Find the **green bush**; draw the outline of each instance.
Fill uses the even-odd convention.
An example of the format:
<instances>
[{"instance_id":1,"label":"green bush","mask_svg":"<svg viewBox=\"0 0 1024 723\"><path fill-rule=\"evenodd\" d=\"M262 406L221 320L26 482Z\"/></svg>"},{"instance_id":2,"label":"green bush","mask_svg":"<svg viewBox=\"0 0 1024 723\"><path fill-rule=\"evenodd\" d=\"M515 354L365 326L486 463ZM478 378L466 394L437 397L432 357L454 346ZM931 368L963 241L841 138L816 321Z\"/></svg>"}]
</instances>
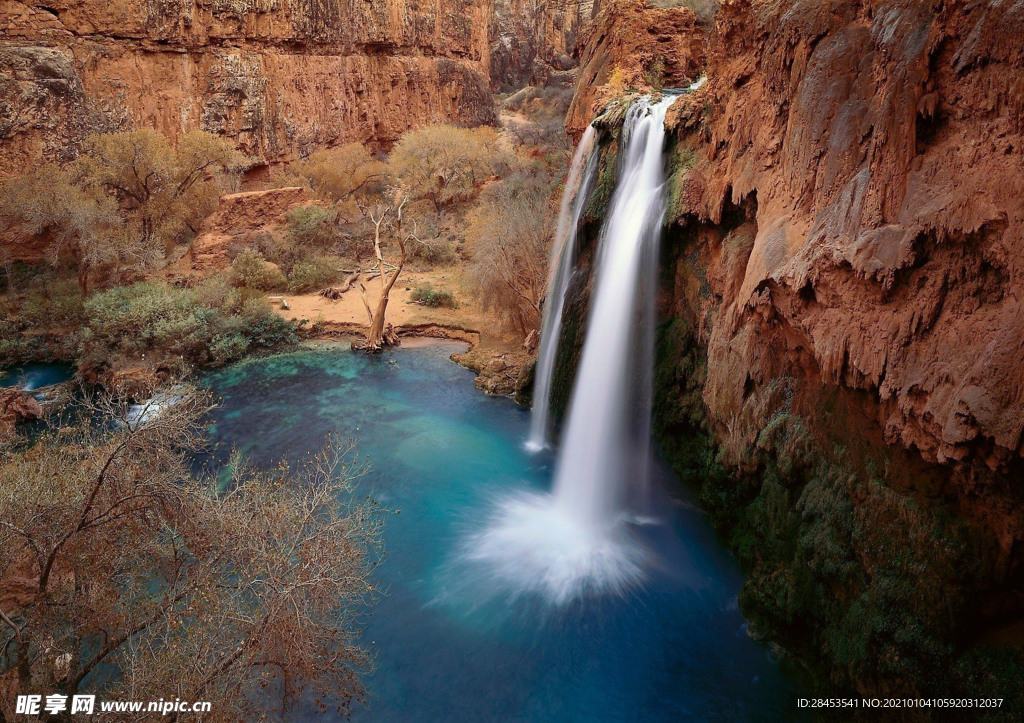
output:
<instances>
[{"instance_id":1,"label":"green bush","mask_svg":"<svg viewBox=\"0 0 1024 723\"><path fill-rule=\"evenodd\" d=\"M241 287L266 291L282 288L286 282L284 275L278 267L267 262L260 252L250 249L245 249L238 254L231 265L231 274L234 284Z\"/></svg>"},{"instance_id":2,"label":"green bush","mask_svg":"<svg viewBox=\"0 0 1024 723\"><path fill-rule=\"evenodd\" d=\"M32 286L24 297L9 295L0 298L0 359L5 364L53 361L69 361L76 353L78 328L84 317L83 298L77 284L71 280L52 279L49 274L32 280Z\"/></svg>"},{"instance_id":3,"label":"green bush","mask_svg":"<svg viewBox=\"0 0 1024 723\"><path fill-rule=\"evenodd\" d=\"M289 291L296 293L311 293L327 287L337 281L340 277L340 272L337 267L337 263L329 259L321 257L317 257L312 259L299 261L294 265L288 276L287 286Z\"/></svg>"},{"instance_id":4,"label":"green bush","mask_svg":"<svg viewBox=\"0 0 1024 723\"><path fill-rule=\"evenodd\" d=\"M86 321L81 333L80 364L84 366L102 366L117 357L136 359L146 358L152 364L180 361L195 366L219 365L237 359L250 350L272 348L297 341L296 326L272 311L264 299L243 290L227 289L219 279L193 291L155 282L144 282L95 294L85 303Z\"/></svg>"},{"instance_id":5,"label":"green bush","mask_svg":"<svg viewBox=\"0 0 1024 723\"><path fill-rule=\"evenodd\" d=\"M442 238L424 238L426 239L412 241L410 245L410 255L432 266L446 266L455 264L459 259L454 244Z\"/></svg>"},{"instance_id":6,"label":"green bush","mask_svg":"<svg viewBox=\"0 0 1024 723\"><path fill-rule=\"evenodd\" d=\"M412 300L422 305L435 308L440 307L453 308L457 308L457 303L451 292L436 290L429 284L416 287L413 291L411 295Z\"/></svg>"},{"instance_id":7,"label":"green bush","mask_svg":"<svg viewBox=\"0 0 1024 723\"><path fill-rule=\"evenodd\" d=\"M336 209L317 206L303 206L288 211L285 216L288 236L296 245L324 249L332 246L338 237L338 229L337 224L338 214Z\"/></svg>"},{"instance_id":8,"label":"green bush","mask_svg":"<svg viewBox=\"0 0 1024 723\"><path fill-rule=\"evenodd\" d=\"M77 283L69 279L55 280L35 286L28 292L20 310L21 317L31 326L37 328L72 327L81 323L84 312L84 299Z\"/></svg>"}]
</instances>

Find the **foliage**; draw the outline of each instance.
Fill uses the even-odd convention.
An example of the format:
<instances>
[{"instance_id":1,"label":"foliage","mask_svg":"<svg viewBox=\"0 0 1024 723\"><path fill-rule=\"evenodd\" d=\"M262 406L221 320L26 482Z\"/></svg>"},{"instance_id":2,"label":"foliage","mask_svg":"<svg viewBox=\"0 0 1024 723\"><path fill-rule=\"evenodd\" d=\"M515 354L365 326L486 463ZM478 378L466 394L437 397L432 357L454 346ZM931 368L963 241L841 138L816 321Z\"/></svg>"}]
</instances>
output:
<instances>
[{"instance_id":1,"label":"foliage","mask_svg":"<svg viewBox=\"0 0 1024 723\"><path fill-rule=\"evenodd\" d=\"M65 279L49 279L44 283L34 285L27 293L20 309L20 315L31 327L38 328L58 327L63 328L71 328L81 323L84 317L84 299L75 282Z\"/></svg>"},{"instance_id":2,"label":"foliage","mask_svg":"<svg viewBox=\"0 0 1024 723\"><path fill-rule=\"evenodd\" d=\"M231 265L231 277L234 284L241 287L265 291L273 290L283 287L286 282L284 275L278 267L266 261L258 251L245 249L236 256Z\"/></svg>"},{"instance_id":3,"label":"foliage","mask_svg":"<svg viewBox=\"0 0 1024 723\"><path fill-rule=\"evenodd\" d=\"M644 81L647 85L655 89L660 89L664 87L665 79L665 62L664 57L660 55L656 55L647 64L643 73Z\"/></svg>"},{"instance_id":4,"label":"foliage","mask_svg":"<svg viewBox=\"0 0 1024 723\"><path fill-rule=\"evenodd\" d=\"M465 129L447 125L430 125L407 132L394 147L388 161L390 172L406 193L415 199L427 199L438 210L472 198L476 194L478 185L489 177L501 171L506 157L499 144L496 132L490 128Z\"/></svg>"},{"instance_id":5,"label":"foliage","mask_svg":"<svg viewBox=\"0 0 1024 723\"><path fill-rule=\"evenodd\" d=\"M552 165L565 165L573 154L573 145L565 130L564 120L573 96L573 88L551 86L545 87L527 86L506 99L503 104L510 112L502 125L521 151L534 157L546 155ZM527 116L525 121L519 119L520 114Z\"/></svg>"},{"instance_id":6,"label":"foliage","mask_svg":"<svg viewBox=\"0 0 1024 723\"><path fill-rule=\"evenodd\" d=\"M163 135L151 128L126 132L94 135L87 138L82 156L72 166L75 182L83 188L99 189L114 195L121 209L122 222L132 238L140 240L148 248L168 248L187 234L197 230L201 221L215 209L218 198L227 188L232 177L244 167L246 160L228 140L199 131L186 132L174 145Z\"/></svg>"},{"instance_id":7,"label":"foliage","mask_svg":"<svg viewBox=\"0 0 1024 723\"><path fill-rule=\"evenodd\" d=\"M661 8L686 7L693 10L699 21L703 23L710 23L718 11L720 0L650 0L650 4L654 7Z\"/></svg>"},{"instance_id":8,"label":"foliage","mask_svg":"<svg viewBox=\"0 0 1024 723\"><path fill-rule=\"evenodd\" d=\"M605 86L608 97L618 97L625 93L628 89L634 87L623 66L616 65L613 69Z\"/></svg>"},{"instance_id":9,"label":"foliage","mask_svg":"<svg viewBox=\"0 0 1024 723\"><path fill-rule=\"evenodd\" d=\"M540 324L541 302L545 293L551 232L553 180L541 174L518 173L485 189L478 205L471 213L468 220L469 247L472 255L471 277L475 292L479 297L484 308L495 311L509 324L525 334Z\"/></svg>"},{"instance_id":10,"label":"foliage","mask_svg":"<svg viewBox=\"0 0 1024 723\"><path fill-rule=\"evenodd\" d=\"M6 365L38 361L68 361L73 358L78 342L78 328L85 316L82 294L75 282L46 275L35 280L23 296L9 295L0 299L0 357Z\"/></svg>"},{"instance_id":11,"label":"foliage","mask_svg":"<svg viewBox=\"0 0 1024 723\"><path fill-rule=\"evenodd\" d=\"M175 242L185 239L214 208L219 196L230 184L246 160L227 141L198 131L185 134L175 146L152 128L136 131L88 136L80 159L65 167L46 165L0 183L0 219L11 242L39 236L47 239L50 258L55 265L68 261L75 266L82 293L88 293L92 276L118 283L135 280L158 264Z\"/></svg>"},{"instance_id":12,"label":"foliage","mask_svg":"<svg viewBox=\"0 0 1024 723\"><path fill-rule=\"evenodd\" d=\"M674 223L677 218L691 211L686 206L683 191L691 172L696 164L696 153L694 149L689 143L680 141L673 144L670 157L668 173L668 194L667 212L665 218L665 224Z\"/></svg>"},{"instance_id":13,"label":"foliage","mask_svg":"<svg viewBox=\"0 0 1024 723\"><path fill-rule=\"evenodd\" d=\"M325 249L331 246L338 238L337 224L338 216L336 209L312 205L296 207L285 214L288 235L293 244L305 248L310 247L318 249Z\"/></svg>"},{"instance_id":14,"label":"foliage","mask_svg":"<svg viewBox=\"0 0 1024 723\"><path fill-rule=\"evenodd\" d=\"M443 236L417 236L410 244L410 256L433 266L442 266L455 264L459 259L455 244Z\"/></svg>"},{"instance_id":15,"label":"foliage","mask_svg":"<svg viewBox=\"0 0 1024 723\"><path fill-rule=\"evenodd\" d=\"M349 201L363 202L383 192L390 182L387 165L383 162L374 158L366 147L358 143L351 143L334 148L318 151L302 161L292 164L290 169L308 182L319 197L338 203Z\"/></svg>"},{"instance_id":16,"label":"foliage","mask_svg":"<svg viewBox=\"0 0 1024 723\"><path fill-rule=\"evenodd\" d=\"M49 239L47 250L54 266L68 260L75 266L82 293L88 292L90 274L116 275L127 268L144 269L152 265L153 257L144 246L135 243L118 224L119 216L117 205L112 197L98 189L78 185L73 170L47 164L25 174L0 181L0 222L4 224L7 243L16 243L23 239L47 235Z\"/></svg>"},{"instance_id":17,"label":"foliage","mask_svg":"<svg viewBox=\"0 0 1024 723\"><path fill-rule=\"evenodd\" d=\"M352 481L362 471L348 463L348 447L334 443L296 470L284 464L270 474L247 469L236 457L226 491L213 478L193 476L189 453L201 448L204 418L210 406L208 398L180 386L162 391L158 404L138 413L105 399L86 402L86 423L66 422L32 442L0 452L0 578L26 577L22 600L5 598L0 636L0 671L18 682L19 694L105 693L116 698L214 700L211 721L262 718L272 700L284 716L302 700L316 699L344 714L363 693L358 674L372 666L368 653L357 645L357 621L376 597L370 574L378 559L380 518L373 501L354 501ZM10 700L0 701L0 715L13 720Z\"/></svg>"},{"instance_id":18,"label":"foliage","mask_svg":"<svg viewBox=\"0 0 1024 723\"><path fill-rule=\"evenodd\" d=\"M287 285L290 292L303 294L314 292L329 286L339 280L341 274L336 262L324 257L314 257L314 258L297 262L292 268L288 276Z\"/></svg>"},{"instance_id":19,"label":"foliage","mask_svg":"<svg viewBox=\"0 0 1024 723\"><path fill-rule=\"evenodd\" d=\"M196 291L178 288L155 282L144 282L95 294L85 303L86 321L81 332L80 365L84 367L103 367L116 358L139 359L149 356L149 362L203 366L219 365L239 358L249 350L273 348L296 342L297 336L295 326L273 312L262 297L226 287L221 280L215 279Z\"/></svg>"},{"instance_id":20,"label":"foliage","mask_svg":"<svg viewBox=\"0 0 1024 723\"><path fill-rule=\"evenodd\" d=\"M684 480L698 486L701 503L735 551L748 576L739 600L745 613L762 630L814 661L828 676L827 686L886 694L936 694L956 688L977 696L978 677L1000 674L1005 682L1019 676L1021 662L977 652L964 657L953 644L962 636L962 616L985 573L985 557L973 532L936 502L887 486L884 476L872 471L840 447L826 448L814 434L811 422L791 410L795 380L778 379L747 394L743 410L732 421L732 436L720 442L705 415L706 353L692 325L679 318L659 329L654 424L663 451Z\"/></svg>"},{"instance_id":21,"label":"foliage","mask_svg":"<svg viewBox=\"0 0 1024 723\"><path fill-rule=\"evenodd\" d=\"M428 283L414 288L411 294L411 299L417 303L426 306L435 308L441 307L456 309L458 305L453 294L447 291L434 289L432 285Z\"/></svg>"}]
</instances>

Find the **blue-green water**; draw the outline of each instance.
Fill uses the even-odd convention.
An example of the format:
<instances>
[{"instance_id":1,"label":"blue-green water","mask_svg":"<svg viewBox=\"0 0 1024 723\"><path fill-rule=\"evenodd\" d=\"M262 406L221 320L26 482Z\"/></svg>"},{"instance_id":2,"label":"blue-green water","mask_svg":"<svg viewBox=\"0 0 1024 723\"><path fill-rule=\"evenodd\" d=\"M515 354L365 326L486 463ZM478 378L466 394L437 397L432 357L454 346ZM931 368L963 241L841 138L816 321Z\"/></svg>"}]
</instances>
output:
<instances>
[{"instance_id":1,"label":"blue-green water","mask_svg":"<svg viewBox=\"0 0 1024 723\"><path fill-rule=\"evenodd\" d=\"M17 387L25 391L33 391L39 388L66 381L73 376L74 371L70 366L62 364L30 364L24 366L0 370L0 387Z\"/></svg>"},{"instance_id":2,"label":"blue-green water","mask_svg":"<svg viewBox=\"0 0 1024 723\"><path fill-rule=\"evenodd\" d=\"M654 507L661 523L643 526L644 543L655 553L642 585L625 595L583 600L559 608L533 597L492 596L457 559L459 550L485 522L497 498L549 487L550 458L536 458L521 449L528 430L528 413L508 400L487 397L473 387L473 374L447 360L455 346L441 345L367 357L335 346L246 362L208 376L208 384L222 399L211 430L217 442L243 450L252 462L270 465L283 458L297 459L321 449L329 433L358 439L360 453L373 467L360 486L392 510L385 522L386 560L378 569L381 585L388 590L366 622L365 642L376 654L377 670L368 680L369 708L356 712L356 721L671 721L701 719L758 720L794 716L796 692L763 646L748 638L736 603L741 574L685 491L662 469L656 470ZM308 710L294 717L303 720L320 719Z\"/></svg>"}]
</instances>

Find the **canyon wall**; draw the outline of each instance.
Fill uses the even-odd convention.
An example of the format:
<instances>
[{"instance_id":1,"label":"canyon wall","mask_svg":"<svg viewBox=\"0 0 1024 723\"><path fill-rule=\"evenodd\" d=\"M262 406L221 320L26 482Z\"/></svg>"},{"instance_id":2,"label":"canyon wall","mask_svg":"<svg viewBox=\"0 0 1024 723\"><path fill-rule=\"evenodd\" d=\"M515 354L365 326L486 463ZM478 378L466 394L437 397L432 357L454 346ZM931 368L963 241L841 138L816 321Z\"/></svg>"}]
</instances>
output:
<instances>
[{"instance_id":1,"label":"canyon wall","mask_svg":"<svg viewBox=\"0 0 1024 723\"><path fill-rule=\"evenodd\" d=\"M567 72L576 66L572 56L583 28L588 25L595 7L595 0L494 0L490 21L490 72L492 89L496 91L508 90L545 82L551 76Z\"/></svg>"},{"instance_id":2,"label":"canyon wall","mask_svg":"<svg viewBox=\"0 0 1024 723\"><path fill-rule=\"evenodd\" d=\"M15 0L0 0L0 173L11 173L42 158L58 160L74 155L77 143L87 132L149 125L173 137L185 130L197 128L236 139L241 150L266 163L284 161L320 148L352 140L387 146L411 126L444 121L470 126L495 122L496 116L490 90L490 3L473 0L382 1L348 0Z\"/></svg>"},{"instance_id":3,"label":"canyon wall","mask_svg":"<svg viewBox=\"0 0 1024 723\"><path fill-rule=\"evenodd\" d=\"M749 573L741 601L756 630L772 635L817 664L831 683L873 692L1018 691L1022 659L1018 643L1024 626L1024 45L1024 2L917 2L909 0L723 2L713 24L701 25L684 9L653 9L636 0L607 5L583 39L579 89L566 125L576 133L613 98L707 73L708 85L676 102L671 114L670 212L665 231L656 421L662 447L682 476L700 487L701 498ZM603 186L614 176L615 130L604 137ZM657 84L651 61L660 55L659 68L675 69ZM592 215L599 216L603 190L600 185Z\"/></svg>"}]
</instances>

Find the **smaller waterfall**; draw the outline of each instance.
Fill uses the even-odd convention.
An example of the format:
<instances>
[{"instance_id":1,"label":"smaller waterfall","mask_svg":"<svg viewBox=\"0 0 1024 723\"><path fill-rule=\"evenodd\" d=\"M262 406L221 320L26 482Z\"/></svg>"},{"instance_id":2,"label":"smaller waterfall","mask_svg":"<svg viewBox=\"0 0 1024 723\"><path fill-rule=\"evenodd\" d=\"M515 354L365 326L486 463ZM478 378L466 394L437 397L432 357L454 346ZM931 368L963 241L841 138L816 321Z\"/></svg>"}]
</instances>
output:
<instances>
[{"instance_id":1,"label":"smaller waterfall","mask_svg":"<svg viewBox=\"0 0 1024 723\"><path fill-rule=\"evenodd\" d=\"M577 227L596 175L598 155L593 152L597 133L593 126L588 126L574 156L563 194L552 252L547 294L544 309L539 352L536 364L530 432L526 447L532 451L538 451L549 446L549 416L551 385L561 330L565 298L574 269Z\"/></svg>"}]
</instances>

